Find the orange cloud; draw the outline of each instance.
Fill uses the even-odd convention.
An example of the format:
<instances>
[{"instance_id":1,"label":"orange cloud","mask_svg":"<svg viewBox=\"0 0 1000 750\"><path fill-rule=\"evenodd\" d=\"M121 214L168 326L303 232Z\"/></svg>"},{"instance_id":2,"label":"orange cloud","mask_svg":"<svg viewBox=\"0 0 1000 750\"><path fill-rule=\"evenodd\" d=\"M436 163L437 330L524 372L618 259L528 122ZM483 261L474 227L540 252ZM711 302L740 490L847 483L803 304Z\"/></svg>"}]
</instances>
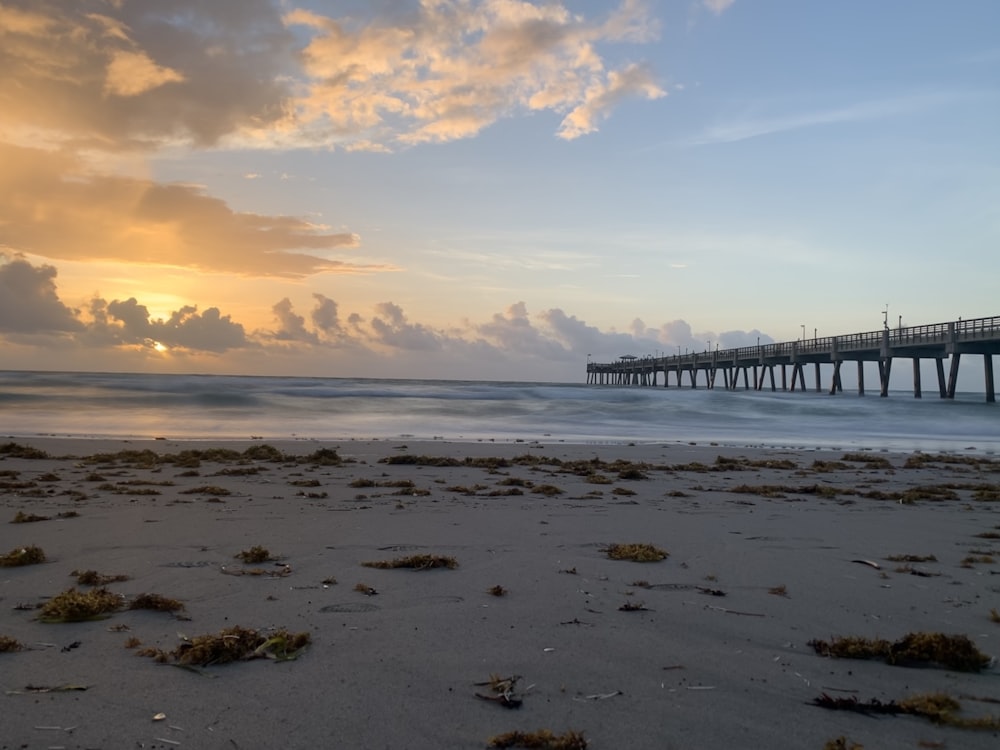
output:
<instances>
[{"instance_id":1,"label":"orange cloud","mask_svg":"<svg viewBox=\"0 0 1000 750\"><path fill-rule=\"evenodd\" d=\"M63 154L0 144L0 162L5 165L0 174L0 245L43 257L76 260L103 260L176 266L254 276L300 277L323 272L352 273L379 269L326 258L322 253L358 246L359 238L351 233L332 233L301 218L238 212L195 186L159 183L128 177L88 175L76 159Z\"/></svg>"}]
</instances>

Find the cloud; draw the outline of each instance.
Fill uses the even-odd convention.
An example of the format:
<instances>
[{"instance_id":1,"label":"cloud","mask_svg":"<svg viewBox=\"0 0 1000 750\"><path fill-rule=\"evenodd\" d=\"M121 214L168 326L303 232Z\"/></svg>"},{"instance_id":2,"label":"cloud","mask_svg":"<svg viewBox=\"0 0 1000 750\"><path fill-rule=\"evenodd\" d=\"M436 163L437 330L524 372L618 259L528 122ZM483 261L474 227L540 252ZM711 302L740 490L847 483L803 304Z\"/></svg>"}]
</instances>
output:
<instances>
[{"instance_id":1,"label":"cloud","mask_svg":"<svg viewBox=\"0 0 1000 750\"><path fill-rule=\"evenodd\" d=\"M720 15L734 4L736 0L702 0L702 5L711 12L716 15Z\"/></svg>"},{"instance_id":2,"label":"cloud","mask_svg":"<svg viewBox=\"0 0 1000 750\"><path fill-rule=\"evenodd\" d=\"M90 321L82 340L85 345L101 347L139 347L151 349L158 344L168 348L219 354L232 350L251 346L243 325L233 321L229 315L222 315L218 308L211 307L199 314L196 306L187 305L174 312L166 319L151 319L148 309L134 298L122 301L114 300L110 302L96 297L91 300L89 308Z\"/></svg>"},{"instance_id":3,"label":"cloud","mask_svg":"<svg viewBox=\"0 0 1000 750\"><path fill-rule=\"evenodd\" d=\"M693 333L687 321L675 320L654 328L635 318L626 331L604 330L556 307L531 315L525 302L516 302L482 322L467 321L446 330L411 320L401 306L391 301L377 304L368 316L355 311L341 319L338 302L320 294L312 294L314 304L308 316L298 314L287 297L270 306L274 327L248 332L243 324L212 306L201 312L195 304L185 304L165 318L154 318L139 298L108 301L95 295L84 311L69 309L59 299L55 285L56 269L47 265L35 266L21 257L0 265L0 340L24 342L25 334L59 334L61 342L74 344L95 362L99 352L143 352L160 357L160 349L177 356L267 354L272 369L280 357L309 355L360 376L384 376L387 362L405 363L411 376L438 377L444 372L473 378L520 377L567 372L589 356L596 361L608 361L624 354L650 354L679 347L701 351L708 338L727 348L772 342L772 338L760 332ZM286 364L286 372L297 365Z\"/></svg>"},{"instance_id":4,"label":"cloud","mask_svg":"<svg viewBox=\"0 0 1000 750\"><path fill-rule=\"evenodd\" d=\"M136 178L87 174L77 160L60 153L18 147L0 143L0 162L5 165L0 174L0 244L46 258L115 261L175 266L253 276L301 277L324 272L348 273L374 271L377 267L352 264L324 257L321 253L355 247L360 239L351 233L333 233L302 218L239 212L193 185L163 184Z\"/></svg>"},{"instance_id":5,"label":"cloud","mask_svg":"<svg viewBox=\"0 0 1000 750\"><path fill-rule=\"evenodd\" d=\"M307 28L313 36L301 54L307 78L305 92L295 100L296 116L304 130L320 140L366 141L374 144L439 142L469 137L498 120L522 112L545 110L571 114L558 131L561 138L574 138L593 131L615 104L630 95L653 99L665 95L643 65L608 71L596 47L603 43L641 43L656 37L657 26L644 3L626 0L602 22L589 21L556 1L542 5L516 0L489 0L475 4L461 0L434 0L399 18L378 18L366 24L353 19L339 20L302 10L291 11L284 19L290 26Z\"/></svg>"},{"instance_id":6,"label":"cloud","mask_svg":"<svg viewBox=\"0 0 1000 750\"><path fill-rule=\"evenodd\" d=\"M57 333L82 331L83 327L77 318L77 311L72 310L60 301L55 283L57 271L54 267L47 265L35 267L22 257L8 258L0 253L0 261L4 261L0 267L0 332L15 333Z\"/></svg>"},{"instance_id":7,"label":"cloud","mask_svg":"<svg viewBox=\"0 0 1000 750\"><path fill-rule=\"evenodd\" d=\"M198 0L171 0L168 13L162 4L143 2L55 2L51 0L6 0L0 11L0 129L18 134L20 141L64 142L111 150L156 146L181 140L205 146L217 143L222 137L241 130L277 127L286 117L290 90L287 76L294 72L293 35L285 28L274 4L268 0L205 3Z\"/></svg>"},{"instance_id":8,"label":"cloud","mask_svg":"<svg viewBox=\"0 0 1000 750\"><path fill-rule=\"evenodd\" d=\"M821 126L868 121L900 116L950 105L967 94L952 92L944 92L894 97L875 101L859 102L836 108L769 116L745 115L711 126L701 133L686 141L686 145L705 145L719 143L732 143L777 133Z\"/></svg>"},{"instance_id":9,"label":"cloud","mask_svg":"<svg viewBox=\"0 0 1000 750\"><path fill-rule=\"evenodd\" d=\"M517 0L426 0L413 9L397 4L368 4L365 16L334 18L272 0L229 2L171 0L168 13L159 3L37 0L6 0L0 11L0 128L21 143L69 144L107 150L157 148L178 143L283 146L323 145L383 150L394 145L445 141L472 136L499 119L542 109L571 117L559 127L559 137L572 138L591 132L624 97L656 98L665 95L645 66L616 67L603 52L603 46L646 43L656 38L659 27L644 1L625 0L602 19L589 19L558 1L539 3Z\"/></svg>"}]
</instances>

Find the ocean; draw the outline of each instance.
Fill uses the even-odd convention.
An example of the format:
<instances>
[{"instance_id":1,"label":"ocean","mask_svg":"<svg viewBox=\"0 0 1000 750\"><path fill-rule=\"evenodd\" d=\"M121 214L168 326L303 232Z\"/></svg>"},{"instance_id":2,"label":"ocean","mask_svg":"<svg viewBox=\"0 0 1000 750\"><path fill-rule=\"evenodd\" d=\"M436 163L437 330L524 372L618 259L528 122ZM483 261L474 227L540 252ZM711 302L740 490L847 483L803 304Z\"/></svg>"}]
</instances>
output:
<instances>
[{"instance_id":1,"label":"ocean","mask_svg":"<svg viewBox=\"0 0 1000 750\"><path fill-rule=\"evenodd\" d=\"M986 403L982 393L960 393L951 402L934 396L916 400L910 392L892 392L888 398L850 393L728 391L669 387L617 387L566 383L490 382L155 374L127 374L0 371L0 435L11 438L34 436L199 439L420 439L566 442L580 444L651 443L689 443L769 447L997 452L1000 448L1000 407Z\"/></svg>"}]
</instances>

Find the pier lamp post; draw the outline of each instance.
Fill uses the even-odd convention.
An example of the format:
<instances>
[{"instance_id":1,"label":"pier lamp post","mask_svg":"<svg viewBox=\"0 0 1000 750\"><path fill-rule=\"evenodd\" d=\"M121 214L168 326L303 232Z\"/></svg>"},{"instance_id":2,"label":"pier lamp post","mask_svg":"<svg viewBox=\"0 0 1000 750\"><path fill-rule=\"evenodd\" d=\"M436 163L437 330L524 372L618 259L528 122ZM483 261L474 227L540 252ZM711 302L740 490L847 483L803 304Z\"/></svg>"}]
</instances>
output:
<instances>
[{"instance_id":1,"label":"pier lamp post","mask_svg":"<svg viewBox=\"0 0 1000 750\"><path fill-rule=\"evenodd\" d=\"M801 340L804 341L805 339L805 325L800 323L802 331Z\"/></svg>"},{"instance_id":2,"label":"pier lamp post","mask_svg":"<svg viewBox=\"0 0 1000 750\"><path fill-rule=\"evenodd\" d=\"M707 340L706 343L706 352L710 352L711 350L711 345L710 340Z\"/></svg>"}]
</instances>

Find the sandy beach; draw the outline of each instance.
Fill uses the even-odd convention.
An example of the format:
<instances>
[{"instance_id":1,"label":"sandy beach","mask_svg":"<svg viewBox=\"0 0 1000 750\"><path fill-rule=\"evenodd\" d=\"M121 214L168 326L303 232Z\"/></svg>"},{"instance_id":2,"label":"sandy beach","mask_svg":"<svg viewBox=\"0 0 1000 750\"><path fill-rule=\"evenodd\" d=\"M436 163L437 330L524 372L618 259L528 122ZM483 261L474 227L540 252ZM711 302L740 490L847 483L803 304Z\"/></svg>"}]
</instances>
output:
<instances>
[{"instance_id":1,"label":"sandy beach","mask_svg":"<svg viewBox=\"0 0 1000 750\"><path fill-rule=\"evenodd\" d=\"M971 451L955 455L744 449L707 445L596 445L371 441L199 442L15 438L0 444L0 556L38 546L46 561L0 568L0 635L22 647L0 655L0 748L484 748L507 732L580 732L590 748L995 748L1000 734L1000 474L1000 459ZM917 632L967 636L991 660L980 670L822 656L809 643L843 636L896 641ZM233 627L308 635L309 646L293 653L263 647L259 659L176 668L186 642ZM66 589L93 590L76 578L83 571L128 578L104 584L123 605L100 620L47 623L41 608ZM888 703L940 691L960 701L949 725L915 714L875 714L817 706L816 699ZM669 554L655 563L610 559L609 545L649 543ZM184 604L177 612L126 609L140 595L154 593ZM452 558L455 567L385 569L363 563ZM262 546L270 559L253 563L236 555ZM992 728L958 727L963 718L990 718Z\"/></svg>"}]
</instances>

